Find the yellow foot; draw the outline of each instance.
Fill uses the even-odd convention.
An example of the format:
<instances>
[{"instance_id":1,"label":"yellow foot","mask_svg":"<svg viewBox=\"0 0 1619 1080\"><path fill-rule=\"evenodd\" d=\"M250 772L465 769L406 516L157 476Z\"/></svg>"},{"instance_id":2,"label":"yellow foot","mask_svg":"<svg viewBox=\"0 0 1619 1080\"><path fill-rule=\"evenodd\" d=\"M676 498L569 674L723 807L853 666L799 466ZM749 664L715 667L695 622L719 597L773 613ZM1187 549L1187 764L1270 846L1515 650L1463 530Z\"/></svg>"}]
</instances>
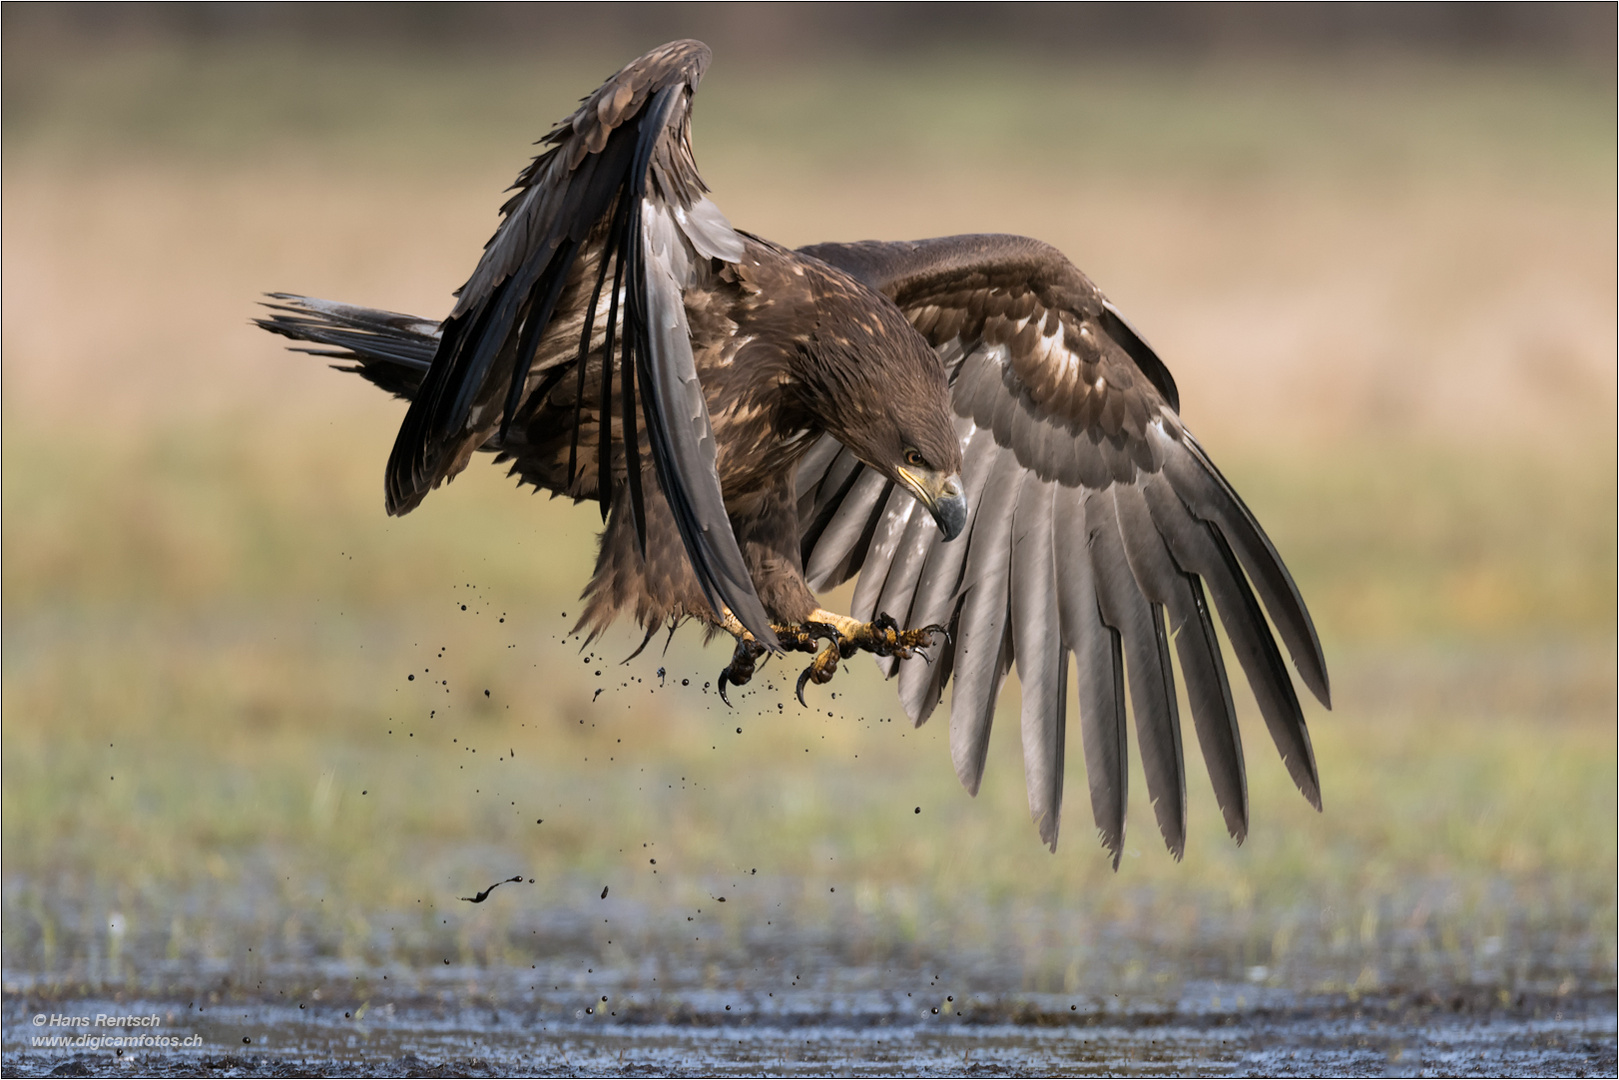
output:
<instances>
[{"instance_id":1,"label":"yellow foot","mask_svg":"<svg viewBox=\"0 0 1619 1080\"><path fill-rule=\"evenodd\" d=\"M932 644L936 635L948 635L945 627L936 625L910 630L900 630L896 621L886 614L879 614L871 623L862 623L850 617L817 608L802 624L771 626L783 650L818 653L800 676L796 686L797 697L805 706L804 689L810 682L821 686L833 679L840 661L862 651L903 660L918 655L931 660L922 649ZM722 700L729 706L726 687L745 685L753 676L758 658L766 651L727 611L722 626L738 638L731 662L718 676L718 690ZM817 643L824 640L828 643L822 649Z\"/></svg>"},{"instance_id":2,"label":"yellow foot","mask_svg":"<svg viewBox=\"0 0 1619 1080\"><path fill-rule=\"evenodd\" d=\"M726 693L726 687L746 685L753 676L758 660L767 650L727 612L723 627L736 636L737 642L731 662L720 673L717 684L720 697L727 706L731 706ZM826 625L807 622L801 625L771 625L782 651L816 652L819 647L816 641L827 637L836 643L838 636L836 629Z\"/></svg>"},{"instance_id":3,"label":"yellow foot","mask_svg":"<svg viewBox=\"0 0 1619 1080\"><path fill-rule=\"evenodd\" d=\"M801 674L795 690L800 703L806 705L803 688L810 683L822 685L830 681L836 673L839 661L862 651L885 657L891 656L903 660L919 655L930 661L923 648L931 645L936 635L947 635L946 627L936 625L901 631L896 621L885 613L880 613L871 622L866 623L818 608L803 625L831 642Z\"/></svg>"}]
</instances>

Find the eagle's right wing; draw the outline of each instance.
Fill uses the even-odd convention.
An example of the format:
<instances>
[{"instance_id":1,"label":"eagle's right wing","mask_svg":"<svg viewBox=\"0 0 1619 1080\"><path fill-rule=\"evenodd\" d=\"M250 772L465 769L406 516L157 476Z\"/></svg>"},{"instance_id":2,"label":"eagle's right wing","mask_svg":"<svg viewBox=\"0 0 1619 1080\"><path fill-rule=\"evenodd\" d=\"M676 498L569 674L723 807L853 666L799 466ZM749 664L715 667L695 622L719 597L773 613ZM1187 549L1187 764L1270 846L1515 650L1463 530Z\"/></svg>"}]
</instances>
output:
<instances>
[{"instance_id":1,"label":"eagle's right wing","mask_svg":"<svg viewBox=\"0 0 1619 1080\"><path fill-rule=\"evenodd\" d=\"M715 612L728 607L760 641L777 644L731 529L716 470L713 432L695 366L683 301L684 292L716 259L733 263L742 257L743 241L706 195L688 144L691 97L711 54L699 41L678 41L651 51L613 76L543 140L548 148L521 173L497 230L443 325L437 351L401 426L386 469L387 511L405 514L438 484L461 470L477 448L497 448L527 403L568 387L574 411L569 481L587 456L595 459L595 491L605 515L612 501L614 432L624 459L630 507L643 543L646 518L641 489L641 430L698 581ZM596 401L600 416L584 415L586 398ZM596 446L580 445L580 432L594 433ZM585 386L586 369L601 380L599 388Z\"/></svg>"},{"instance_id":2,"label":"eagle's right wing","mask_svg":"<svg viewBox=\"0 0 1619 1080\"><path fill-rule=\"evenodd\" d=\"M913 660L897 667L901 700L917 724L928 718L952 677L951 748L960 779L977 791L998 691L1014 662L1022 684L1022 734L1030 807L1044 840L1055 847L1061 806L1069 658L1077 663L1082 738L1096 825L1116 861L1123 844L1127 770L1124 690L1128 687L1150 795L1164 840L1178 858L1185 838L1184 765L1170 641L1179 659L1200 744L1228 830L1240 841L1249 823L1245 768L1229 686L1204 587L1208 589L1286 765L1305 798L1320 808L1318 779L1303 712L1265 616L1268 611L1306 685L1327 704L1327 671L1313 624L1291 576L1257 522L1178 418L1178 390L1162 362L1085 276L1050 245L1016 236L962 236L910 243L822 244L801 250L847 271L892 300L933 347L947 370L962 448L969 519L960 539L947 543L914 502L829 439L811 449L798 471L804 562L812 588L859 576L851 614L863 620L885 612L905 626L947 625L952 638L930 665Z\"/></svg>"}]
</instances>

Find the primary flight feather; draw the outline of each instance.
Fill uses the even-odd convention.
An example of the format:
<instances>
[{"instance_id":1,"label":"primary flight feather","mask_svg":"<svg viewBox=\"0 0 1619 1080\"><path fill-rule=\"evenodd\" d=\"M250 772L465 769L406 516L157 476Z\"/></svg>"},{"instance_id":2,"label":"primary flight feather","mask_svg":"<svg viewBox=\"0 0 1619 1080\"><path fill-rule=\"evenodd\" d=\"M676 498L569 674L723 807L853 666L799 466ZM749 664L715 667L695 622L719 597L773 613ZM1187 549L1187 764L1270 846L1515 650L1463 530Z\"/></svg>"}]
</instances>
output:
<instances>
[{"instance_id":1,"label":"primary flight feather","mask_svg":"<svg viewBox=\"0 0 1619 1080\"><path fill-rule=\"evenodd\" d=\"M443 322L278 293L262 327L295 338L410 403L385 470L387 511L402 515L484 449L526 484L600 505L606 524L578 630L596 636L622 613L651 634L693 618L737 639L719 688L745 683L767 649L816 653L798 684L823 683L857 650L875 653L914 723L925 723L950 685L950 747L959 778L977 792L998 692L1015 666L1022 686L1021 730L1031 815L1054 850L1061 816L1070 659L1077 667L1078 716L1095 823L1116 865L1125 833L1128 699L1159 830L1177 858L1185 841L1184 755L1170 641L1187 690L1193 725L1229 833L1246 836L1248 805L1242 747L1214 619L1219 617L1294 783L1319 810L1318 776L1299 699L1270 622L1309 691L1330 706L1325 657L1299 590L1263 530L1179 419L1178 391L1166 367L1098 289L1054 247L1024 237L988 235L893 243L819 244L793 251L733 228L707 194L690 147L691 100L710 55L704 44L680 40L627 64L545 137L545 149L519 176L499 227ZM859 576L850 616L822 610L813 593Z\"/></svg>"}]
</instances>

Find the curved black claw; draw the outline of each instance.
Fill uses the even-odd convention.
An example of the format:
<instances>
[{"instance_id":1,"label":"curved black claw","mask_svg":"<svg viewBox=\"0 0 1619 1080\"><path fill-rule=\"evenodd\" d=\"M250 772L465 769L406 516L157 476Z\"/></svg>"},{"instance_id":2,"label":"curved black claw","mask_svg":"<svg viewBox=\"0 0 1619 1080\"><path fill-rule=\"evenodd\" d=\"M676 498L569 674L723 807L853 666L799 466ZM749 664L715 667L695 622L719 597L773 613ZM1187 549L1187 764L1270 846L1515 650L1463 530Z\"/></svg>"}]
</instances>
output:
<instances>
[{"instance_id":1,"label":"curved black claw","mask_svg":"<svg viewBox=\"0 0 1619 1080\"><path fill-rule=\"evenodd\" d=\"M834 677L841 657L848 655L842 651L842 640L834 635L832 642L809 664L799 676L796 687L796 693L801 705L808 707L803 693L806 686L811 681L818 685L826 684Z\"/></svg>"},{"instance_id":2,"label":"curved black claw","mask_svg":"<svg viewBox=\"0 0 1619 1080\"><path fill-rule=\"evenodd\" d=\"M844 640L836 627L826 623L811 621L806 621L803 625L810 640L826 640L841 648ZM803 651L817 651L812 647ZM851 655L844 652L844 656Z\"/></svg>"},{"instance_id":3,"label":"curved black claw","mask_svg":"<svg viewBox=\"0 0 1619 1080\"><path fill-rule=\"evenodd\" d=\"M932 624L915 630L902 632L899 636L901 645L897 652L903 651L908 654L919 656L931 666L932 656L927 650L933 647L935 636L942 635L947 645L952 644L952 639L947 628L938 624Z\"/></svg>"},{"instance_id":4,"label":"curved black claw","mask_svg":"<svg viewBox=\"0 0 1619 1080\"><path fill-rule=\"evenodd\" d=\"M939 635L944 636L944 644L955 644L955 640L950 635L949 627L942 627L937 622L917 630L906 630L907 635L915 635L919 642L908 647L911 652L930 664L933 664L933 654L927 652L933 647L934 636Z\"/></svg>"},{"instance_id":5,"label":"curved black claw","mask_svg":"<svg viewBox=\"0 0 1619 1080\"><path fill-rule=\"evenodd\" d=\"M718 693L721 699L728 707L733 707L726 694L727 685L743 686L750 681L754 673L756 659L765 652L764 647L749 639L739 639L735 648L731 662L720 673L717 682Z\"/></svg>"}]
</instances>

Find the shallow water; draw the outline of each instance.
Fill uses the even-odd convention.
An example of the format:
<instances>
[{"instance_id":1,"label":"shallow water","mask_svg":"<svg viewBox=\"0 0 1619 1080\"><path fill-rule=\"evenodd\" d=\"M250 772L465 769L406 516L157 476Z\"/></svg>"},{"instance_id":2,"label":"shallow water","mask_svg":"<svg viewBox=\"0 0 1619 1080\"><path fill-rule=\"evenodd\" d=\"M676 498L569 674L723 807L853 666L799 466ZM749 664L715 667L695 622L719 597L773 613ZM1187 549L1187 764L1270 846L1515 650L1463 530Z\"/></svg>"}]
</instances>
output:
<instances>
[{"instance_id":1,"label":"shallow water","mask_svg":"<svg viewBox=\"0 0 1619 1080\"><path fill-rule=\"evenodd\" d=\"M540 992L492 984L488 972L454 971L424 983L397 969L296 991L287 971L250 989L223 982L160 996L76 996L10 979L4 1007L4 1067L8 1075L93 1075L112 1069L166 1076L207 1075L1046 1075L1212 1073L1323 1075L1613 1075L1616 1061L1615 997L1612 992L1504 996L1493 990L1312 996L1232 984L1187 983L1176 998L1071 1002L1071 995L1009 994L966 998L934 992L710 989L599 994L571 988ZM103 1017L155 1017L156 1025L133 1032L194 1042L178 1049L122 1049ZM100 1046L44 1046L39 1039L107 1036ZM62 1017L84 1018L78 1027L51 1022ZM406 991L393 997L385 981Z\"/></svg>"}]
</instances>

